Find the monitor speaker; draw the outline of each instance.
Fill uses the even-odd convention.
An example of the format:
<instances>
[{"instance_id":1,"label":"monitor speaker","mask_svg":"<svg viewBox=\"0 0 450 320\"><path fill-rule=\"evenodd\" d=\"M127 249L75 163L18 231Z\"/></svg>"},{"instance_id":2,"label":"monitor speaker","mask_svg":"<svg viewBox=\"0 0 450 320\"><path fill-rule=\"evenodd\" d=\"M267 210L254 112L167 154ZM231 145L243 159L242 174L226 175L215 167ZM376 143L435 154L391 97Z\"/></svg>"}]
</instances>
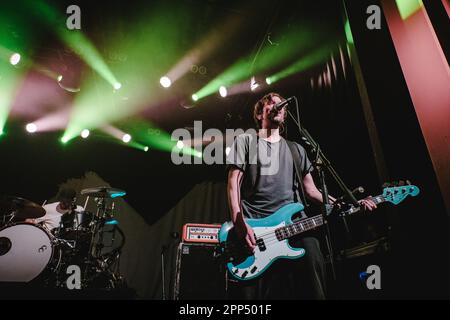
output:
<instances>
[{"instance_id":1,"label":"monitor speaker","mask_svg":"<svg viewBox=\"0 0 450 320\"><path fill-rule=\"evenodd\" d=\"M222 261L218 256L218 245L214 244L192 243L180 243L177 254L175 278L174 300L183 300L192 299L196 300L215 299L225 299L227 290L227 275L225 266Z\"/></svg>"}]
</instances>

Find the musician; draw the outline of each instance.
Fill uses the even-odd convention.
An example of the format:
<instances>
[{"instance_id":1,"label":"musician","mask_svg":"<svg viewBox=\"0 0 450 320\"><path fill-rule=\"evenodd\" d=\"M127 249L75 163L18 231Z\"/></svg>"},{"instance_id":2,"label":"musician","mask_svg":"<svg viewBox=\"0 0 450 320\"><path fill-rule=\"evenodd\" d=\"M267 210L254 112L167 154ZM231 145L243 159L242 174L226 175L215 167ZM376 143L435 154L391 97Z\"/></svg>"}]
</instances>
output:
<instances>
[{"instance_id":1,"label":"musician","mask_svg":"<svg viewBox=\"0 0 450 320\"><path fill-rule=\"evenodd\" d=\"M64 188L59 191L57 198L57 202L49 203L42 207L46 210L46 214L42 217L35 219L29 219L25 220L32 223L41 224L47 229L51 231L56 228L60 227L63 215L68 215L74 212L79 212L83 211L83 207L75 205L76 197L76 191L71 188Z\"/></svg>"},{"instance_id":2,"label":"musician","mask_svg":"<svg viewBox=\"0 0 450 320\"><path fill-rule=\"evenodd\" d=\"M283 128L287 113L284 107L277 112L273 105L286 100L277 93L269 93L260 99L254 106L254 119L258 129L257 135L245 134L237 136L227 158L228 170L228 183L227 192L232 221L238 238L253 252L256 242L252 228L245 222L244 218L263 218L269 216L284 205L295 202L302 202L300 188L296 177L292 154L286 141L280 134L280 129ZM283 260L254 280L241 281L237 284L239 289L235 298L244 299L290 299L294 298L325 299L326 295L325 266L318 239L310 236L297 239L290 245L306 249L306 254L302 258L291 261ZM322 195L315 185L311 172L313 168L303 147L296 143L300 156L300 164L303 190L307 198L315 203L322 203ZM363 208L370 210L376 208L375 203L369 199L358 201ZM256 154L257 162L253 161L252 150L258 150ZM331 202L335 201L335 197L330 197ZM303 212L301 219L307 216Z\"/></svg>"}]
</instances>

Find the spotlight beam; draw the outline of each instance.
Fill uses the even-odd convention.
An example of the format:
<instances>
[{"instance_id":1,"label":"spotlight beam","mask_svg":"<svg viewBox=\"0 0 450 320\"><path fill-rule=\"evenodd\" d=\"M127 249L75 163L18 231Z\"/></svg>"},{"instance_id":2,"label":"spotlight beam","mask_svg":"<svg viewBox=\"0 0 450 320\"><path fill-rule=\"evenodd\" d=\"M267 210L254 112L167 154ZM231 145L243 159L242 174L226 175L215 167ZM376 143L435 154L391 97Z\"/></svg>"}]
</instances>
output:
<instances>
[{"instance_id":1,"label":"spotlight beam","mask_svg":"<svg viewBox=\"0 0 450 320\"><path fill-rule=\"evenodd\" d=\"M227 43L227 39L231 38L240 28L244 19L240 16L234 16L218 23L219 28L213 29L186 54L179 62L166 73L167 77L170 78L173 83L185 75L190 69L192 65L198 65L219 49L221 45Z\"/></svg>"},{"instance_id":2,"label":"spotlight beam","mask_svg":"<svg viewBox=\"0 0 450 320\"><path fill-rule=\"evenodd\" d=\"M0 132L4 134L4 129L10 113L12 105L13 100L16 95L16 91L26 68L17 69L13 67L8 63L0 63L0 75L1 79L0 86ZM0 46L0 56L6 60L10 59L9 58L10 51Z\"/></svg>"},{"instance_id":3,"label":"spotlight beam","mask_svg":"<svg viewBox=\"0 0 450 320\"><path fill-rule=\"evenodd\" d=\"M170 13L172 19L189 19L192 8L186 4L175 9L166 2L159 2L150 14L145 13L128 29L134 36L118 41L113 38L106 46L113 52L126 53L128 62L115 64L115 70L120 76L120 80L123 85L120 91L114 90L109 90L109 83L99 82L96 76L89 76L84 80L80 93L75 98L70 121L64 135L71 138L77 137L84 128L97 129L109 123L115 123L124 118L129 118L144 109L165 105L175 98L171 97L161 97L159 80L160 76L165 74L166 66L171 66L179 56L179 48L180 30L172 21L168 21L167 17ZM164 39L171 39L174 41L161 41ZM142 64L142 59L148 59Z\"/></svg>"},{"instance_id":4,"label":"spotlight beam","mask_svg":"<svg viewBox=\"0 0 450 320\"><path fill-rule=\"evenodd\" d=\"M329 58L330 54L333 50L332 45L326 45L304 56L299 60L286 68L269 77L268 78L270 83L274 83L288 77L292 75L303 71L325 61Z\"/></svg>"},{"instance_id":5,"label":"spotlight beam","mask_svg":"<svg viewBox=\"0 0 450 320\"><path fill-rule=\"evenodd\" d=\"M313 30L314 26L304 25L299 28L292 27L292 28L280 33L285 33L283 42L278 46L268 46L263 49L256 60L250 55L242 58L238 60L205 86L195 93L200 100L218 91L221 86L229 87L246 79L250 79L255 74L259 74L267 70L278 66L281 64L291 60L300 53L323 41L321 35L327 35L319 30Z\"/></svg>"},{"instance_id":6,"label":"spotlight beam","mask_svg":"<svg viewBox=\"0 0 450 320\"><path fill-rule=\"evenodd\" d=\"M98 51L89 39L80 31L70 31L65 26L65 21L66 17L60 15L56 9L43 2L35 1L31 1L26 3L31 6L30 10L40 19L49 25L55 31L62 41L71 48L94 70L103 78L113 86L118 82L114 75L105 62Z\"/></svg>"}]
</instances>

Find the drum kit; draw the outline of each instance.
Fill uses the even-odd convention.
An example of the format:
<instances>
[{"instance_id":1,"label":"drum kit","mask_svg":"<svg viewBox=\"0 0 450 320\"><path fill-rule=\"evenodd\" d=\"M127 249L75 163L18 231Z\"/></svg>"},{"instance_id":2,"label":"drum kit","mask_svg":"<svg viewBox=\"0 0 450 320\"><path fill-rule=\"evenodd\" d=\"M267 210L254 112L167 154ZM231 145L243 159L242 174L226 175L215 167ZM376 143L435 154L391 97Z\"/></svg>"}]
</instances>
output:
<instances>
[{"instance_id":1,"label":"drum kit","mask_svg":"<svg viewBox=\"0 0 450 320\"><path fill-rule=\"evenodd\" d=\"M0 282L20 282L47 288L66 288L70 270L75 266L79 266L81 288L112 289L124 286L124 280L118 270L118 263L125 238L123 233L114 217L114 199L126 195L125 191L107 187L82 189L81 194L87 196L86 209L89 200L94 199L96 206L96 212L72 210L61 215L61 220L59 228L48 230L42 222L37 224L28 222L32 219L41 218L46 214L46 210L41 206L26 199L10 196L0 197Z\"/></svg>"}]
</instances>

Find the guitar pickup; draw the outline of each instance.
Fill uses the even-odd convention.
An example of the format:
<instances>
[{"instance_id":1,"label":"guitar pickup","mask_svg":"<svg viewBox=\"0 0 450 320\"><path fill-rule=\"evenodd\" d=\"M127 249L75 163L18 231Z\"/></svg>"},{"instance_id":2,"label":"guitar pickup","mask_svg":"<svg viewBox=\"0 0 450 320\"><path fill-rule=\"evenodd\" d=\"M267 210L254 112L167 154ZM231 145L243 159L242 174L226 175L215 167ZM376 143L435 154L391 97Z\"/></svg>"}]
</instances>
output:
<instances>
[{"instance_id":1,"label":"guitar pickup","mask_svg":"<svg viewBox=\"0 0 450 320\"><path fill-rule=\"evenodd\" d=\"M253 274L257 269L257 268L255 265L251 270L250 272Z\"/></svg>"},{"instance_id":2,"label":"guitar pickup","mask_svg":"<svg viewBox=\"0 0 450 320\"><path fill-rule=\"evenodd\" d=\"M266 246L265 245L264 240L260 239L258 239L257 238L256 243L260 251L264 251L266 250Z\"/></svg>"}]
</instances>

